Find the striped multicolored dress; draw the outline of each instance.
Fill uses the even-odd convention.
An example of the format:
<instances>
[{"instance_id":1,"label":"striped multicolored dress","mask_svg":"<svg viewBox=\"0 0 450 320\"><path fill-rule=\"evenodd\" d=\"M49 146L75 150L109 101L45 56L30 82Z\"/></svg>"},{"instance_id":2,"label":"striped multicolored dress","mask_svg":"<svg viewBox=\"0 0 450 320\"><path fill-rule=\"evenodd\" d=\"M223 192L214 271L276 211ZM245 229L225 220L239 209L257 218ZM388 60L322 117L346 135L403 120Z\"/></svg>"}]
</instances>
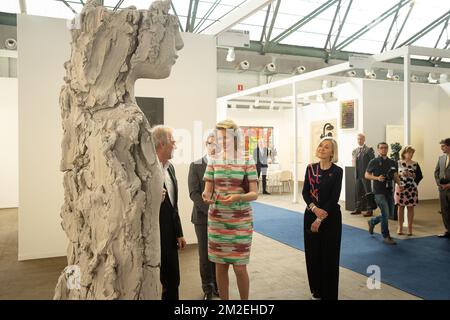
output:
<instances>
[{"instance_id":1,"label":"striped multicolored dress","mask_svg":"<svg viewBox=\"0 0 450 320\"><path fill-rule=\"evenodd\" d=\"M234 203L228 206L221 205L218 200L229 194L240 194L244 193L243 184L244 175L246 174L249 182L257 180L256 168L253 160L222 160L212 159L208 164L204 177L205 182L212 182L214 185L214 195L216 200L214 204L210 205L208 216L208 256L209 260L215 263L243 265L248 264L249 260L253 229L253 222L252 209L249 202Z\"/></svg>"}]
</instances>

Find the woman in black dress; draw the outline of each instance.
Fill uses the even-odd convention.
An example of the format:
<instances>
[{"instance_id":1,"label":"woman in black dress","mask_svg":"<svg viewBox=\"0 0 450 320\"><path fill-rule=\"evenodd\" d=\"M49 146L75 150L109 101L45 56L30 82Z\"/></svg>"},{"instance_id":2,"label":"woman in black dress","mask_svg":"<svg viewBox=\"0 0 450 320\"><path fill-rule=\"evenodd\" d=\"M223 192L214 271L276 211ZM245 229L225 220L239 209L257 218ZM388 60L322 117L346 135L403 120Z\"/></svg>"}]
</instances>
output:
<instances>
[{"instance_id":1,"label":"woman in black dress","mask_svg":"<svg viewBox=\"0 0 450 320\"><path fill-rule=\"evenodd\" d=\"M338 300L339 265L342 224L340 207L338 203L341 190L343 171L336 163L338 158L337 144L335 140L327 138L322 140L316 150L316 156L320 159L319 163L315 163L308 165L302 194L307 206L304 218L304 230L305 252L309 284L313 299Z\"/></svg>"}]
</instances>

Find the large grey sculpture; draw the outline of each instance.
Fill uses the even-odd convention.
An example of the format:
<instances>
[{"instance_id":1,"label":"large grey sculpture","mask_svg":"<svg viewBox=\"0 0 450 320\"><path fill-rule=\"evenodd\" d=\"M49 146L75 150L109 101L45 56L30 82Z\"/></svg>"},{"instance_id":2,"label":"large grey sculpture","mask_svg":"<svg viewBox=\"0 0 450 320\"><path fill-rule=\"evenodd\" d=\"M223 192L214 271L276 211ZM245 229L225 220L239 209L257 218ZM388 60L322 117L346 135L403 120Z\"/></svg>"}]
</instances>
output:
<instances>
[{"instance_id":1,"label":"large grey sculpture","mask_svg":"<svg viewBox=\"0 0 450 320\"><path fill-rule=\"evenodd\" d=\"M137 10L134 6L115 12L98 5L96 1L88 1L76 21L79 25L72 30L71 59L65 64L66 75L60 96L63 130L61 170L64 174L65 201L61 211L62 226L69 239L67 254L69 267L60 275L53 299L160 299L159 272L160 255L159 216L163 182L162 170L156 155L148 122L136 103L133 90L136 79L141 78L159 79L168 77L177 57L176 52L183 47L176 18L168 14L170 1L155 1L148 10ZM80 277L78 286L74 286L69 270L78 270Z\"/></svg>"}]
</instances>

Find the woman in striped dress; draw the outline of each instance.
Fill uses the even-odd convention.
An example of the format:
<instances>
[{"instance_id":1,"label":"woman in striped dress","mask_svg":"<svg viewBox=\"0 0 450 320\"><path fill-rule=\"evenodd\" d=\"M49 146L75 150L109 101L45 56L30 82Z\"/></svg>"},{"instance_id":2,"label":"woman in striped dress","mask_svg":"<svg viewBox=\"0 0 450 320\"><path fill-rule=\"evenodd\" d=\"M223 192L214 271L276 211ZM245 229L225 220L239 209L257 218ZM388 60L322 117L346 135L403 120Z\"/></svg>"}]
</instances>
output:
<instances>
[{"instance_id":1,"label":"woman in striped dress","mask_svg":"<svg viewBox=\"0 0 450 320\"><path fill-rule=\"evenodd\" d=\"M229 282L228 275L229 265L232 264L236 277L241 300L247 300L249 295L249 279L246 266L249 261L253 227L252 209L249 202L258 199L256 169L253 160L246 160L240 147L239 128L233 121L226 120L217 124L215 130L217 151L215 158L210 160L204 175L205 187L203 194L204 201L210 204L208 216L208 259L216 264L216 277L220 298L224 300L229 300Z\"/></svg>"}]
</instances>

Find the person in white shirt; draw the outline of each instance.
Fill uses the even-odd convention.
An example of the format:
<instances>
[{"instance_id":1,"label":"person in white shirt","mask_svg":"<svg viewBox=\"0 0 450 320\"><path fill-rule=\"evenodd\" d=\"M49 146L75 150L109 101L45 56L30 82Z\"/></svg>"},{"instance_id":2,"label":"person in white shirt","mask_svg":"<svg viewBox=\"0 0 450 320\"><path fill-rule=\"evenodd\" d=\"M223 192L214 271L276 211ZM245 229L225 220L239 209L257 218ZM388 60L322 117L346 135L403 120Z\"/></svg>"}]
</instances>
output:
<instances>
[{"instance_id":1,"label":"person in white shirt","mask_svg":"<svg viewBox=\"0 0 450 320\"><path fill-rule=\"evenodd\" d=\"M160 279L162 286L162 300L179 300L179 292L180 276L178 254L178 249L184 249L186 245L183 234L178 208L178 187L174 167L169 161L173 156L173 152L175 148L175 142L172 129L164 126L157 126L152 129L152 135L155 146L156 153L164 171L164 191L160 211L160 233L161 255Z\"/></svg>"}]
</instances>

